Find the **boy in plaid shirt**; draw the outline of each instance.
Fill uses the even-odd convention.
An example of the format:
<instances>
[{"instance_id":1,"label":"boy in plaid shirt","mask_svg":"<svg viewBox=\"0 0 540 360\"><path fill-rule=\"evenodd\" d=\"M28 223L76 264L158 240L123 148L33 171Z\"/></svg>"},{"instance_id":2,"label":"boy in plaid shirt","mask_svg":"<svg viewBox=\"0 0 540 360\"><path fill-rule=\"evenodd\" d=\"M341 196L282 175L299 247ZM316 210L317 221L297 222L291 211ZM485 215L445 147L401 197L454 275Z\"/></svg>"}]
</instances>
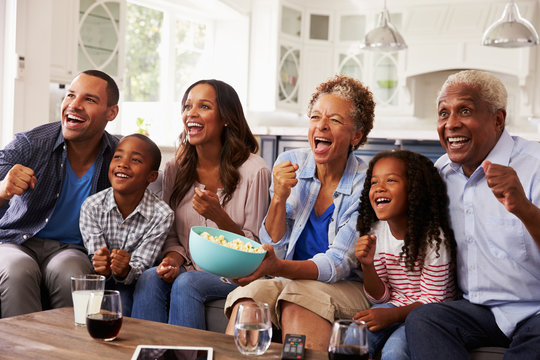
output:
<instances>
[{"instance_id":1,"label":"boy in plaid shirt","mask_svg":"<svg viewBox=\"0 0 540 360\"><path fill-rule=\"evenodd\" d=\"M157 179L161 158L160 150L152 140L142 134L133 134L123 138L118 144L109 167L109 177L112 187L104 190L87 198L81 207L80 226L84 244L90 256L96 273L107 277L106 288L120 290L124 316L130 316L131 312L133 291L136 280L143 271L154 265L173 220L173 210L146 187Z\"/></svg>"}]
</instances>

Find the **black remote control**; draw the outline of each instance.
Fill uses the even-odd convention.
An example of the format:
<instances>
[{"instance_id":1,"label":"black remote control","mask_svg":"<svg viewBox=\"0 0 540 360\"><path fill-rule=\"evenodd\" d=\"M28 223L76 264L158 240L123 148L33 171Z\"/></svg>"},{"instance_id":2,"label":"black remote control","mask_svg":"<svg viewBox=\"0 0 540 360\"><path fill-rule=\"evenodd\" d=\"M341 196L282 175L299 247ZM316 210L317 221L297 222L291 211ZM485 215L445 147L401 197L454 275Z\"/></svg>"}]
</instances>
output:
<instances>
[{"instance_id":1,"label":"black remote control","mask_svg":"<svg viewBox=\"0 0 540 360\"><path fill-rule=\"evenodd\" d=\"M290 360L295 359L304 359L305 339L306 339L305 335L286 334L283 344L282 354L281 359L286 359Z\"/></svg>"}]
</instances>

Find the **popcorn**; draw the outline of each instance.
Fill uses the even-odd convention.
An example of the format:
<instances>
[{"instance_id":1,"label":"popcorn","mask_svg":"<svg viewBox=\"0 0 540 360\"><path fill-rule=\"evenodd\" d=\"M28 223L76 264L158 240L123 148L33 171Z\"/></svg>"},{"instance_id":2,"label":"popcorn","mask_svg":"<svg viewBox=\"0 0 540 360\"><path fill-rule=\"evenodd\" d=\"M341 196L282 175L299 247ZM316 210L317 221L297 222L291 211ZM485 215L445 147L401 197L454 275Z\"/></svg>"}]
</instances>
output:
<instances>
[{"instance_id":1,"label":"popcorn","mask_svg":"<svg viewBox=\"0 0 540 360\"><path fill-rule=\"evenodd\" d=\"M233 240L229 242L226 241L223 235L219 235L218 237L215 237L206 232L203 232L199 235L207 240L208 240L221 245L234 249L247 252L256 253L263 253L264 249L261 247L254 247L252 243L249 242L245 243L239 238Z\"/></svg>"}]
</instances>

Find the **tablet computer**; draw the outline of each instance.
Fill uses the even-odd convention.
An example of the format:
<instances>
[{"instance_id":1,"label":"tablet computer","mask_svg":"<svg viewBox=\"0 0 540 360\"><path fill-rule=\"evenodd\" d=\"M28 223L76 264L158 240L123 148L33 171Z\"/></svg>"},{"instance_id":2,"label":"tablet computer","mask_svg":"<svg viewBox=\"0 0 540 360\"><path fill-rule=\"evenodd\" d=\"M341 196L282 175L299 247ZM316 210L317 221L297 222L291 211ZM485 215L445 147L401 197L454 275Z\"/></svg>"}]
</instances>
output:
<instances>
[{"instance_id":1,"label":"tablet computer","mask_svg":"<svg viewBox=\"0 0 540 360\"><path fill-rule=\"evenodd\" d=\"M213 350L211 347L189 346L176 346L154 345L138 345L131 359L132 360L213 360Z\"/></svg>"}]
</instances>

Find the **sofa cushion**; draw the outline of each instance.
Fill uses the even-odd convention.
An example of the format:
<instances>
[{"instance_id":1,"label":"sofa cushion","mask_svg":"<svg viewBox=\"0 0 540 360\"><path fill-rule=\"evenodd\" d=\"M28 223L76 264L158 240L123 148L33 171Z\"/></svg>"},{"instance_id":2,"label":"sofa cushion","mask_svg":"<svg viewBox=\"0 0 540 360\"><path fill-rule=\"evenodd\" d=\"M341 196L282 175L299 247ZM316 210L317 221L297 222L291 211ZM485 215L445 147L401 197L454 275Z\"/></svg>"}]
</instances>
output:
<instances>
[{"instance_id":1,"label":"sofa cushion","mask_svg":"<svg viewBox=\"0 0 540 360\"><path fill-rule=\"evenodd\" d=\"M228 318L224 314L224 307L226 299L221 299L217 300L211 301L205 303L206 326L207 330L212 331L224 333L228 322Z\"/></svg>"}]
</instances>

